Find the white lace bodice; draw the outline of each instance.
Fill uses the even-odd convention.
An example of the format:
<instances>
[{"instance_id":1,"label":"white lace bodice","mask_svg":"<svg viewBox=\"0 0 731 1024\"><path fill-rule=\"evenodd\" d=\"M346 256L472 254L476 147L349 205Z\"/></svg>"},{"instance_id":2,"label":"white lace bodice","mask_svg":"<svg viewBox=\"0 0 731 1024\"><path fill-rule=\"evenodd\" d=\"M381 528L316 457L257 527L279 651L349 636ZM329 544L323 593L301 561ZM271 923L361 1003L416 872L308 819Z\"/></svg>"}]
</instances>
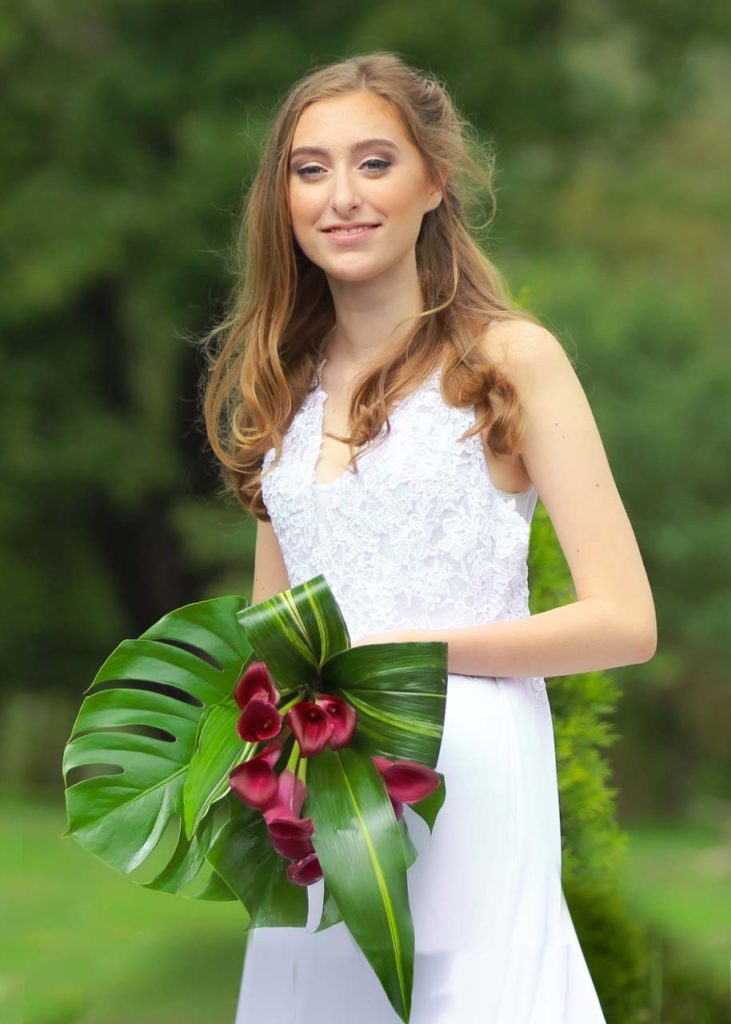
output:
<instances>
[{"instance_id":1,"label":"white lace bodice","mask_svg":"<svg viewBox=\"0 0 731 1024\"><path fill-rule=\"evenodd\" d=\"M401 628L454 628L529 616L527 569L530 524L517 509L515 499L496 489L489 475L479 434L460 442L459 437L476 422L474 409L458 409L447 404L441 394L439 369L394 407L390 415L391 433L385 438L385 424L378 438L358 457L359 475L349 468L327 488L328 500L318 511L315 469L322 445L323 405L328 396L321 386L322 359L307 396L285 435L281 460L274 465L274 446L263 458L262 496L280 544L292 587L323 573L342 610L352 640Z\"/></svg>"}]
</instances>

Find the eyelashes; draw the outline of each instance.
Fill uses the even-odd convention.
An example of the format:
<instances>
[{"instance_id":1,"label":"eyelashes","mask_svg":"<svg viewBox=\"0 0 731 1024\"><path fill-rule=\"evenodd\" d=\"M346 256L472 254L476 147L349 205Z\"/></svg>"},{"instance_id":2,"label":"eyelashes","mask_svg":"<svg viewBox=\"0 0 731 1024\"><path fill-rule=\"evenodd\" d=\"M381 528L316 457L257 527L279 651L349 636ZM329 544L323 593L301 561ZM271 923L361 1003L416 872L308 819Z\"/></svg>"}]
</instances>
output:
<instances>
[{"instance_id":1,"label":"eyelashes","mask_svg":"<svg viewBox=\"0 0 731 1024\"><path fill-rule=\"evenodd\" d=\"M310 173L313 171L318 172L324 169L316 165L306 165L298 169L294 173L303 178L315 178L321 175L318 173ZM391 161L378 158L372 158L363 162L362 166L377 164L381 166L373 167L368 168L378 172L386 170L391 165Z\"/></svg>"}]
</instances>

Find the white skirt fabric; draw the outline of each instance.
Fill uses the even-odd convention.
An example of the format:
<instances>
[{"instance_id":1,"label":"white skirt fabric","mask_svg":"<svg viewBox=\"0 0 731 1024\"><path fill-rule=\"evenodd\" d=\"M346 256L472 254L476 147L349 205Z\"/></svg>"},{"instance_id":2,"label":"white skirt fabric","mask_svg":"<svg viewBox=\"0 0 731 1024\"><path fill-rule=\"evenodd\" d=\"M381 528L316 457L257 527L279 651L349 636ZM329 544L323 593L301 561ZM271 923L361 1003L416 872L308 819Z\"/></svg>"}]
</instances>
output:
<instances>
[{"instance_id":1,"label":"white skirt fabric","mask_svg":"<svg viewBox=\"0 0 731 1024\"><path fill-rule=\"evenodd\" d=\"M410 1024L606 1024L561 888L561 841L553 724L544 680L448 675L443 739L436 768L445 776L446 797L431 834L425 822L407 805L403 813L419 855L407 875L416 946ZM235 1024L398 1024L399 1020L374 972L342 921L318 933L323 894L323 880L309 887L309 912L307 928L257 928L247 938Z\"/></svg>"}]
</instances>

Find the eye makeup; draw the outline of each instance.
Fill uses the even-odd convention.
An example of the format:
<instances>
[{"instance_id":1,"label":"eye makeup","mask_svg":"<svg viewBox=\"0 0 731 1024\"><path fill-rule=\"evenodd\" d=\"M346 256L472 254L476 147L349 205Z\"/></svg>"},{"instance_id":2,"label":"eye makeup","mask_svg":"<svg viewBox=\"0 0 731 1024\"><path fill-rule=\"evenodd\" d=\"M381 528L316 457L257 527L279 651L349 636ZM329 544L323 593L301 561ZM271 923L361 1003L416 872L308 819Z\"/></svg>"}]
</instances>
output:
<instances>
[{"instance_id":1,"label":"eye makeup","mask_svg":"<svg viewBox=\"0 0 731 1024\"><path fill-rule=\"evenodd\" d=\"M391 166L392 162L388 160L380 158L370 158L363 162L363 166L376 164L381 166L371 167L368 168L371 172L380 173L386 170ZM311 164L297 168L293 168L293 173L303 178L315 178L321 175L309 172L322 170L322 168Z\"/></svg>"}]
</instances>

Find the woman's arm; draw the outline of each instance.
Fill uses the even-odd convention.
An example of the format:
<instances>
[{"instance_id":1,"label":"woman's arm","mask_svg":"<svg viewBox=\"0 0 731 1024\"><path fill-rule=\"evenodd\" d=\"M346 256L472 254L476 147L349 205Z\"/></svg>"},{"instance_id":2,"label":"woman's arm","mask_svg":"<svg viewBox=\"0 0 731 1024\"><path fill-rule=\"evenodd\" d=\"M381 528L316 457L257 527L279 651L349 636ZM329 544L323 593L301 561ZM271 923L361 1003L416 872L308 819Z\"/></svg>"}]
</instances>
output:
<instances>
[{"instance_id":1,"label":"woman's arm","mask_svg":"<svg viewBox=\"0 0 731 1024\"><path fill-rule=\"evenodd\" d=\"M389 635L391 640L440 640L449 643L448 670L453 673L492 676L559 676L649 661L655 653L657 640L655 609L649 582L631 524L622 504L588 400L562 345L549 331L527 322L503 324L490 330L490 355L505 369L517 390L527 418L519 453L547 511L570 569L577 597L576 602L521 619L455 629L404 631ZM373 636L360 642L374 642Z\"/></svg>"},{"instance_id":2,"label":"woman's arm","mask_svg":"<svg viewBox=\"0 0 731 1024\"><path fill-rule=\"evenodd\" d=\"M256 604L289 589L290 585L287 571L278 541L271 522L257 520L254 569L251 604Z\"/></svg>"}]
</instances>

